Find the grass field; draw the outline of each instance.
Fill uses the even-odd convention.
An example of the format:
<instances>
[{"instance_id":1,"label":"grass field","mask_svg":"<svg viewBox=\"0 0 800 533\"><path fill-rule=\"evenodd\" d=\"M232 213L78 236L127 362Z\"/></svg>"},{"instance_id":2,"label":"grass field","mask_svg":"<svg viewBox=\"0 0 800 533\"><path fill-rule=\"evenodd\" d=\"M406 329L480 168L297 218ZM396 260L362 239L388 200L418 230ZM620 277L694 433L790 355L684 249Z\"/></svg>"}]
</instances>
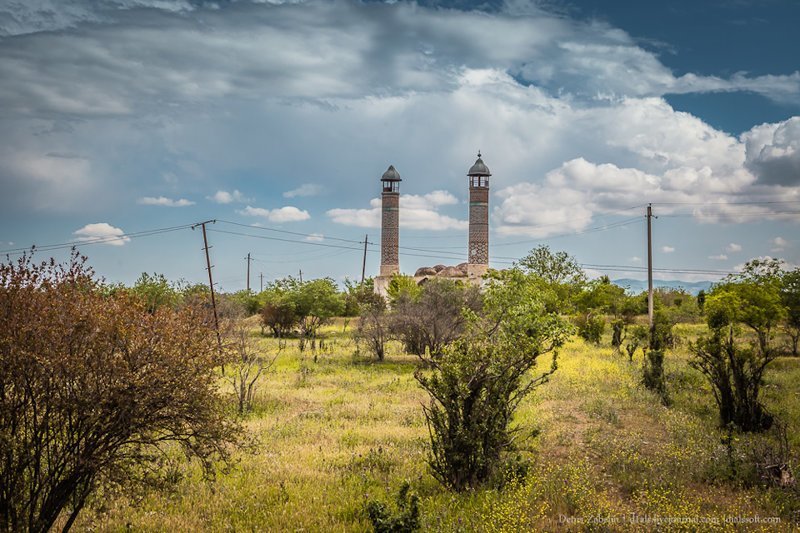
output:
<instances>
[{"instance_id":1,"label":"grass field","mask_svg":"<svg viewBox=\"0 0 800 533\"><path fill-rule=\"evenodd\" d=\"M261 381L254 412L246 417L246 427L257 440L252 451L237 452L235 464L212 481L203 480L197 467L181 463L176 472L177 483L169 493L147 494L140 499L99 497L80 517L77 530L224 531L368 531L371 527L364 508L371 498L390 502L404 479L420 497L422 528L427 531L653 530L655 517L706 521L660 525L659 530L792 530L792 517L800 508L796 493L746 485L730 479L730 455L721 440L726 434L716 428L716 410L711 393L699 373L688 366L685 340L702 332L702 326L678 326L683 343L667 356L666 369L674 405L668 409L639 385L641 351L632 363L605 345L595 348L575 339L560 351L558 372L523 402L517 415L520 454L529 464L527 476L510 479L503 487L456 495L445 490L432 478L425 465L427 433L420 405L427 397L412 378L417 358L399 352L394 344L382 364L354 354L355 346L340 321L327 328L325 346L315 354L299 352L293 342L278 354L275 340L264 338L259 342L266 354L278 355L272 370ZM796 451L800 448L800 359L783 358L776 361L767 376L765 394L769 408L789 425L789 437ZM778 517L782 522L742 525L724 521L728 517ZM738 435L730 447L734 454L747 447L750 437Z\"/></svg>"}]
</instances>

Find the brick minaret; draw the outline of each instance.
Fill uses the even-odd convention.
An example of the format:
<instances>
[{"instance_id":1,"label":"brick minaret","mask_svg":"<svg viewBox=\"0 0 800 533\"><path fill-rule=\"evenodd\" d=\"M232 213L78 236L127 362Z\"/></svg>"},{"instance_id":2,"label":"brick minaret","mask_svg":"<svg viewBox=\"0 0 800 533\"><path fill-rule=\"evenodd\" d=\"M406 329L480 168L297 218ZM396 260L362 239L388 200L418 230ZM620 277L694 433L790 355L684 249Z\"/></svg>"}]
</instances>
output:
<instances>
[{"instance_id":1,"label":"brick minaret","mask_svg":"<svg viewBox=\"0 0 800 533\"><path fill-rule=\"evenodd\" d=\"M391 164L388 169L381 177L382 187L382 209L381 244L381 262L379 276L388 277L399 272L399 256L398 252L399 240L399 182L402 181L399 174Z\"/></svg>"},{"instance_id":2,"label":"brick minaret","mask_svg":"<svg viewBox=\"0 0 800 533\"><path fill-rule=\"evenodd\" d=\"M470 197L469 198L469 233L468 256L468 277L473 279L482 277L488 271L489 229L488 223L489 211L489 178L492 174L482 160L480 152L478 152L478 159L468 172Z\"/></svg>"}]
</instances>

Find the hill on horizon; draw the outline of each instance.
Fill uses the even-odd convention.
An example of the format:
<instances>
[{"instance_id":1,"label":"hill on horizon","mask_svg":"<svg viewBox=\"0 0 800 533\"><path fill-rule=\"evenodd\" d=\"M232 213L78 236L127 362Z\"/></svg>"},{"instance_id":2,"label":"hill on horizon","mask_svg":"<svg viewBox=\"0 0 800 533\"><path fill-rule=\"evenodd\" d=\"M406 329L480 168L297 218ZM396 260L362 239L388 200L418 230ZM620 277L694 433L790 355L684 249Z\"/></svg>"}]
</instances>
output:
<instances>
[{"instance_id":1,"label":"hill on horizon","mask_svg":"<svg viewBox=\"0 0 800 533\"><path fill-rule=\"evenodd\" d=\"M689 282L678 280L653 280L654 288L683 288L689 293L696 296L700 290L708 292L714 282L708 281ZM647 290L647 280L642 280L627 278L612 280L613 284L626 288L629 293L637 294Z\"/></svg>"}]
</instances>

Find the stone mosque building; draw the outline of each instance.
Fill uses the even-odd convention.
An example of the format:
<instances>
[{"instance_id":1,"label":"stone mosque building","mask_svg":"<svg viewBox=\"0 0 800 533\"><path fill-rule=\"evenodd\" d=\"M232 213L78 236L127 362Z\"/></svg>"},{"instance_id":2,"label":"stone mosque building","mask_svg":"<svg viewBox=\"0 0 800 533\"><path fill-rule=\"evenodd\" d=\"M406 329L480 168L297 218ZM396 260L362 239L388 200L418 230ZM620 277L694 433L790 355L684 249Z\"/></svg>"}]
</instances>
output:
<instances>
[{"instance_id":1,"label":"stone mosque building","mask_svg":"<svg viewBox=\"0 0 800 533\"><path fill-rule=\"evenodd\" d=\"M423 283L430 278L446 278L462 280L479 285L482 277L488 270L489 232L489 179L491 173L483 161L479 151L477 160L468 171L469 185L469 216L468 261L455 266L440 265L418 268L413 277L417 283ZM381 177L382 191L381 259L379 275L374 282L375 292L385 296L392 276L400 273L399 262L399 233L400 201L399 185L402 180L395 166L391 165Z\"/></svg>"}]
</instances>

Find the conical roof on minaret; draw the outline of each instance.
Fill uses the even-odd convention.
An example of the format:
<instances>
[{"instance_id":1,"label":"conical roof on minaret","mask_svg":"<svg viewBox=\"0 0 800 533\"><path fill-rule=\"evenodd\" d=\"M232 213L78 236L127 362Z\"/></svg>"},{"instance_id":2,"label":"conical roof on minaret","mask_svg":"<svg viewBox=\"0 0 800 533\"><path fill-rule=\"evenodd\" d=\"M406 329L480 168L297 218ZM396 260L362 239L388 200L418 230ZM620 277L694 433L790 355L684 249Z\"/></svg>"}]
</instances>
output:
<instances>
[{"instance_id":1,"label":"conical roof on minaret","mask_svg":"<svg viewBox=\"0 0 800 533\"><path fill-rule=\"evenodd\" d=\"M380 181L385 181L398 182L402 181L398 171L397 171L393 165L390 165L385 173L384 171Z\"/></svg>"},{"instance_id":2,"label":"conical roof on minaret","mask_svg":"<svg viewBox=\"0 0 800 533\"><path fill-rule=\"evenodd\" d=\"M491 176L491 173L488 168L482 160L481 157L480 150L478 153L478 158L469 170L466 176Z\"/></svg>"}]
</instances>

